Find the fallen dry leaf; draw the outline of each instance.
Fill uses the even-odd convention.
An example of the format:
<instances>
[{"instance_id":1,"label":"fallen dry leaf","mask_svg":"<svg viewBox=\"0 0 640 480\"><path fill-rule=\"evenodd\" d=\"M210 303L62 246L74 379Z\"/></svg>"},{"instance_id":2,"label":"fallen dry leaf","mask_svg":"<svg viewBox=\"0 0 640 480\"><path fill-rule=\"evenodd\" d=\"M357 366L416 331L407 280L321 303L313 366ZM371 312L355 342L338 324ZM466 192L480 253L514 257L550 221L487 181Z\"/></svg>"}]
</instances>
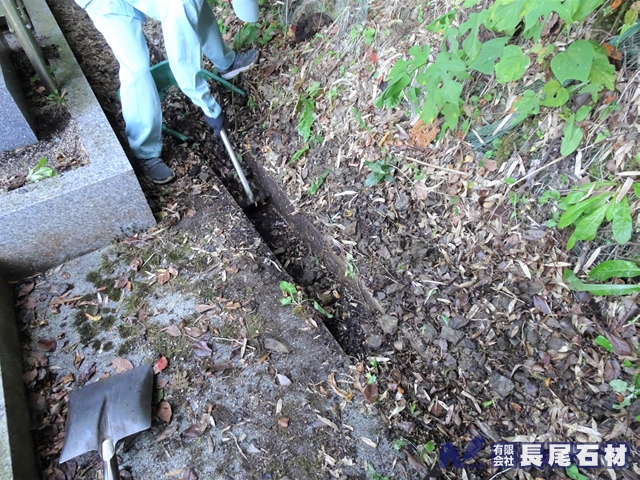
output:
<instances>
[{"instance_id":1,"label":"fallen dry leaf","mask_svg":"<svg viewBox=\"0 0 640 480\"><path fill-rule=\"evenodd\" d=\"M159 419L167 423L171 421L172 414L172 410L171 405L167 402L163 400L158 405L157 412L156 414Z\"/></svg>"},{"instance_id":2,"label":"fallen dry leaf","mask_svg":"<svg viewBox=\"0 0 640 480\"><path fill-rule=\"evenodd\" d=\"M85 369L78 378L77 382L80 387L90 380L95 373L96 371L96 365L97 364L93 363L91 365L86 368Z\"/></svg>"},{"instance_id":3,"label":"fallen dry leaf","mask_svg":"<svg viewBox=\"0 0 640 480\"><path fill-rule=\"evenodd\" d=\"M498 166L497 162L494 160L489 159L485 159L484 162L484 168L489 172L493 172L497 170Z\"/></svg>"},{"instance_id":4,"label":"fallen dry leaf","mask_svg":"<svg viewBox=\"0 0 640 480\"><path fill-rule=\"evenodd\" d=\"M177 326L173 325L169 325L171 326L165 328L161 330L174 337L180 336L182 334L180 330Z\"/></svg>"},{"instance_id":5,"label":"fallen dry leaf","mask_svg":"<svg viewBox=\"0 0 640 480\"><path fill-rule=\"evenodd\" d=\"M91 321L95 321L94 322L101 320L102 317L99 314L94 316L95 315L90 315L90 314L85 312L85 316Z\"/></svg>"},{"instance_id":6,"label":"fallen dry leaf","mask_svg":"<svg viewBox=\"0 0 640 480\"><path fill-rule=\"evenodd\" d=\"M156 440L156 442L159 442L164 440L168 438L174 434L178 429L178 424L167 427L161 434L160 434Z\"/></svg>"},{"instance_id":7,"label":"fallen dry leaf","mask_svg":"<svg viewBox=\"0 0 640 480\"><path fill-rule=\"evenodd\" d=\"M182 480L198 480L198 476L194 471L194 470L190 468L183 473Z\"/></svg>"},{"instance_id":8,"label":"fallen dry leaf","mask_svg":"<svg viewBox=\"0 0 640 480\"><path fill-rule=\"evenodd\" d=\"M28 385L29 384L36 379L38 373L37 369L33 368L23 374L23 379L24 383Z\"/></svg>"},{"instance_id":9,"label":"fallen dry leaf","mask_svg":"<svg viewBox=\"0 0 640 480\"><path fill-rule=\"evenodd\" d=\"M182 432L182 436L186 438L195 438L199 437L205 432L207 425L205 424L194 424L190 426L186 429L186 430Z\"/></svg>"},{"instance_id":10,"label":"fallen dry leaf","mask_svg":"<svg viewBox=\"0 0 640 480\"><path fill-rule=\"evenodd\" d=\"M160 286L166 283L170 280L171 276L171 275L168 270L164 269L158 269L156 273L156 280Z\"/></svg>"},{"instance_id":11,"label":"fallen dry leaf","mask_svg":"<svg viewBox=\"0 0 640 480\"><path fill-rule=\"evenodd\" d=\"M421 180L415 183L415 192L417 197L421 200L426 200L429 192L426 186L425 180Z\"/></svg>"},{"instance_id":12,"label":"fallen dry leaf","mask_svg":"<svg viewBox=\"0 0 640 480\"><path fill-rule=\"evenodd\" d=\"M116 373L122 373L126 371L131 370L134 368L131 362L130 361L120 357L116 357L112 362L112 364L115 369Z\"/></svg>"},{"instance_id":13,"label":"fallen dry leaf","mask_svg":"<svg viewBox=\"0 0 640 480\"><path fill-rule=\"evenodd\" d=\"M178 276L179 272L178 271L175 267L171 266L167 269L167 270L172 277L174 277Z\"/></svg>"},{"instance_id":14,"label":"fallen dry leaf","mask_svg":"<svg viewBox=\"0 0 640 480\"><path fill-rule=\"evenodd\" d=\"M414 457L409 453L405 451L404 453L406 454L408 463L412 467L417 471L421 473L427 473L428 470L425 465Z\"/></svg>"},{"instance_id":15,"label":"fallen dry leaf","mask_svg":"<svg viewBox=\"0 0 640 480\"><path fill-rule=\"evenodd\" d=\"M205 333L206 333L206 327L202 329L197 327L185 327L185 333L190 336L196 338L197 338L201 336Z\"/></svg>"},{"instance_id":16,"label":"fallen dry leaf","mask_svg":"<svg viewBox=\"0 0 640 480\"><path fill-rule=\"evenodd\" d=\"M34 282L30 282L21 286L18 292L17 297L20 298L25 296L31 293L35 287L35 283Z\"/></svg>"},{"instance_id":17,"label":"fallen dry leaf","mask_svg":"<svg viewBox=\"0 0 640 480\"><path fill-rule=\"evenodd\" d=\"M289 424L289 418L287 417L280 417L278 420L278 426L282 428L287 428Z\"/></svg>"},{"instance_id":18,"label":"fallen dry leaf","mask_svg":"<svg viewBox=\"0 0 640 480\"><path fill-rule=\"evenodd\" d=\"M377 384L373 383L375 384L369 384L364 388L363 393L364 398L365 402L370 403L368 404L373 404L377 401L378 395L378 388Z\"/></svg>"},{"instance_id":19,"label":"fallen dry leaf","mask_svg":"<svg viewBox=\"0 0 640 480\"><path fill-rule=\"evenodd\" d=\"M214 305L202 304L198 304L195 309L196 313L203 313L210 310L215 308L215 306Z\"/></svg>"},{"instance_id":20,"label":"fallen dry leaf","mask_svg":"<svg viewBox=\"0 0 640 480\"><path fill-rule=\"evenodd\" d=\"M137 272L143 264L143 260L141 258L137 257L130 262L130 268L135 271Z\"/></svg>"},{"instance_id":21,"label":"fallen dry leaf","mask_svg":"<svg viewBox=\"0 0 640 480\"><path fill-rule=\"evenodd\" d=\"M84 356L83 352L79 351L75 351L77 352L74 352L74 359L73 361L75 369L79 369L85 357Z\"/></svg>"},{"instance_id":22,"label":"fallen dry leaf","mask_svg":"<svg viewBox=\"0 0 640 480\"><path fill-rule=\"evenodd\" d=\"M211 355L212 351L210 347L208 346L206 342L202 341L196 341L193 346L193 348L195 355L202 357L207 357Z\"/></svg>"},{"instance_id":23,"label":"fallen dry leaf","mask_svg":"<svg viewBox=\"0 0 640 480\"><path fill-rule=\"evenodd\" d=\"M215 372L219 372L232 368L232 364L229 362L222 362L218 363L215 363L209 367L210 370Z\"/></svg>"},{"instance_id":24,"label":"fallen dry leaf","mask_svg":"<svg viewBox=\"0 0 640 480\"><path fill-rule=\"evenodd\" d=\"M534 295L533 298L534 303L534 307L539 310L542 314L547 315L551 314L551 311L545 299L542 297L538 295Z\"/></svg>"},{"instance_id":25,"label":"fallen dry leaf","mask_svg":"<svg viewBox=\"0 0 640 480\"><path fill-rule=\"evenodd\" d=\"M55 350L57 346L57 343L55 339L48 337L46 338L40 339L37 343L38 348L46 352L51 352Z\"/></svg>"},{"instance_id":26,"label":"fallen dry leaf","mask_svg":"<svg viewBox=\"0 0 640 480\"><path fill-rule=\"evenodd\" d=\"M156 374L162 371L167 367L168 363L168 361L165 356L161 356L154 366L154 374Z\"/></svg>"}]
</instances>

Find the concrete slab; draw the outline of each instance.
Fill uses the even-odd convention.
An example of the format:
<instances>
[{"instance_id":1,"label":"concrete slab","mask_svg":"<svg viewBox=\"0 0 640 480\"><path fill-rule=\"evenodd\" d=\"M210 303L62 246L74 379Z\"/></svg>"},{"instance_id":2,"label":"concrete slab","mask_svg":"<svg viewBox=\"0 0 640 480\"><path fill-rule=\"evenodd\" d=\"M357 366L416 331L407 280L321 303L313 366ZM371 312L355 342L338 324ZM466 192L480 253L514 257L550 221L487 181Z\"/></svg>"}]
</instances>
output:
<instances>
[{"instance_id":1,"label":"concrete slab","mask_svg":"<svg viewBox=\"0 0 640 480\"><path fill-rule=\"evenodd\" d=\"M21 354L14 314L11 291L0 277L0 480L36 479L40 477L36 464L30 429L31 422L22 379L23 372Z\"/></svg>"},{"instance_id":2,"label":"concrete slab","mask_svg":"<svg viewBox=\"0 0 640 480\"><path fill-rule=\"evenodd\" d=\"M100 250L68 262L35 279L35 289L23 301L17 317L32 340L22 346L26 360L43 357L41 345L57 340L53 351L44 353L50 373L40 379L26 372L39 426L38 451L46 456L45 474L55 474L56 460L64 435L65 393L77 388L81 377L94 364L93 381L129 361L134 366L155 363L162 355L168 359L168 367L156 376L156 399L162 398L173 410L169 423L154 416L152 428L118 445L122 468L127 469L135 480L171 477L182 478L190 468L203 480L367 478L373 469L381 475L398 473L394 466L398 458L376 406L363 401L368 361L362 370L345 355L309 302L301 298L302 306L282 305L279 281L291 281L239 209L214 178L219 194L210 189L193 208L198 213L183 218L174 228ZM98 466L95 454L79 456L71 471L89 472ZM62 414L53 421L49 412L53 409ZM384 359L379 360L379 375L384 375ZM88 473L73 478L84 480L95 477Z\"/></svg>"},{"instance_id":3,"label":"concrete slab","mask_svg":"<svg viewBox=\"0 0 640 480\"><path fill-rule=\"evenodd\" d=\"M66 91L67 106L77 126L81 139L90 159L91 164L16 190L0 197L0 271L8 278L19 278L55 265L106 245L115 237L144 229L153 225L155 221L130 164L56 22L44 0L26 0L24 4L29 14L38 37L57 46L60 59L56 64L55 76L61 88Z\"/></svg>"},{"instance_id":4,"label":"concrete slab","mask_svg":"<svg viewBox=\"0 0 640 480\"><path fill-rule=\"evenodd\" d=\"M10 57L10 50L2 33L0 30L0 120L0 151L10 151L36 143L38 140L31 126L25 98L18 78L16 69Z\"/></svg>"}]
</instances>

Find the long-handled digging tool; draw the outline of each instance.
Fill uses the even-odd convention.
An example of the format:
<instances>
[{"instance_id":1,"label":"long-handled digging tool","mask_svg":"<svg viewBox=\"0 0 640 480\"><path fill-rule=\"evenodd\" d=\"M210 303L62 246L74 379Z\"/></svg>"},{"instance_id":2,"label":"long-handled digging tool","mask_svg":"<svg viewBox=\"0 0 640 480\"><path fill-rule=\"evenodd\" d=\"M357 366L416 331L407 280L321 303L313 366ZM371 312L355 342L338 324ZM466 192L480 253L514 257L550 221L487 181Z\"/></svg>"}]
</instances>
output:
<instances>
[{"instance_id":1,"label":"long-handled digging tool","mask_svg":"<svg viewBox=\"0 0 640 480\"><path fill-rule=\"evenodd\" d=\"M147 429L151 426L151 401L153 385L153 366L142 366L85 386L72 392L69 397L69 406L66 423L65 440L60 457L60 464L86 452L97 450L103 460L104 480L120 480L115 448L118 441L126 437Z\"/></svg>"},{"instance_id":2,"label":"long-handled digging tool","mask_svg":"<svg viewBox=\"0 0 640 480\"><path fill-rule=\"evenodd\" d=\"M222 128L220 136L230 157L236 172L237 173L247 198L238 202L242 208L246 208L268 198L268 194L258 190L255 195L248 182L227 135L226 131ZM175 77L171 71L169 63L165 60L153 66L150 70L161 100L165 98L170 88L178 86ZM221 77L204 69L199 72L199 75L208 80L215 80L227 89L242 96L246 96L245 92ZM162 127L164 132L182 141L188 141L187 136L170 128L163 124Z\"/></svg>"}]
</instances>

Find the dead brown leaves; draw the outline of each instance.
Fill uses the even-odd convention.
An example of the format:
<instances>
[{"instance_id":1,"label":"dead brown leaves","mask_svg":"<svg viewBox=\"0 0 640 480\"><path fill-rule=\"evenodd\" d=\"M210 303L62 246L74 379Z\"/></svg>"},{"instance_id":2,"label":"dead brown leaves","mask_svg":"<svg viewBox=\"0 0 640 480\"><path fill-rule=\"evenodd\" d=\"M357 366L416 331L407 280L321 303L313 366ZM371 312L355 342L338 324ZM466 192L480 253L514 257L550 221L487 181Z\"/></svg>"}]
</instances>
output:
<instances>
[{"instance_id":1,"label":"dead brown leaves","mask_svg":"<svg viewBox=\"0 0 640 480\"><path fill-rule=\"evenodd\" d=\"M130 361L120 357L116 357L118 358L113 359L112 364L117 374L125 372L134 368L132 363Z\"/></svg>"},{"instance_id":2,"label":"dead brown leaves","mask_svg":"<svg viewBox=\"0 0 640 480\"><path fill-rule=\"evenodd\" d=\"M411 143L416 146L422 148L428 147L436 138L439 132L439 128L437 125L437 121L432 122L429 124L424 124L423 120L418 120L409 131L410 139Z\"/></svg>"},{"instance_id":3,"label":"dead brown leaves","mask_svg":"<svg viewBox=\"0 0 640 480\"><path fill-rule=\"evenodd\" d=\"M172 410L171 405L167 402L163 400L158 405L156 414L158 418L166 423L170 423L172 416Z\"/></svg>"}]
</instances>

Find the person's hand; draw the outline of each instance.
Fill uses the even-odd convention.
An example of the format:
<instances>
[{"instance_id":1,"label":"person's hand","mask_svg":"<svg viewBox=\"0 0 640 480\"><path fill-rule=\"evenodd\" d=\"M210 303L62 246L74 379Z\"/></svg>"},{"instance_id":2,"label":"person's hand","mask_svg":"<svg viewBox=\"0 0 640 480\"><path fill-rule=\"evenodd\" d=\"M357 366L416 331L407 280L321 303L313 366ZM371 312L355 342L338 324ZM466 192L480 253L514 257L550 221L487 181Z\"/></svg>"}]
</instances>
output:
<instances>
[{"instance_id":1,"label":"person's hand","mask_svg":"<svg viewBox=\"0 0 640 480\"><path fill-rule=\"evenodd\" d=\"M224 121L224 116L221 111L218 117L212 118L214 117L205 116L206 122L213 130L216 135L220 136L220 133L223 127Z\"/></svg>"}]
</instances>

